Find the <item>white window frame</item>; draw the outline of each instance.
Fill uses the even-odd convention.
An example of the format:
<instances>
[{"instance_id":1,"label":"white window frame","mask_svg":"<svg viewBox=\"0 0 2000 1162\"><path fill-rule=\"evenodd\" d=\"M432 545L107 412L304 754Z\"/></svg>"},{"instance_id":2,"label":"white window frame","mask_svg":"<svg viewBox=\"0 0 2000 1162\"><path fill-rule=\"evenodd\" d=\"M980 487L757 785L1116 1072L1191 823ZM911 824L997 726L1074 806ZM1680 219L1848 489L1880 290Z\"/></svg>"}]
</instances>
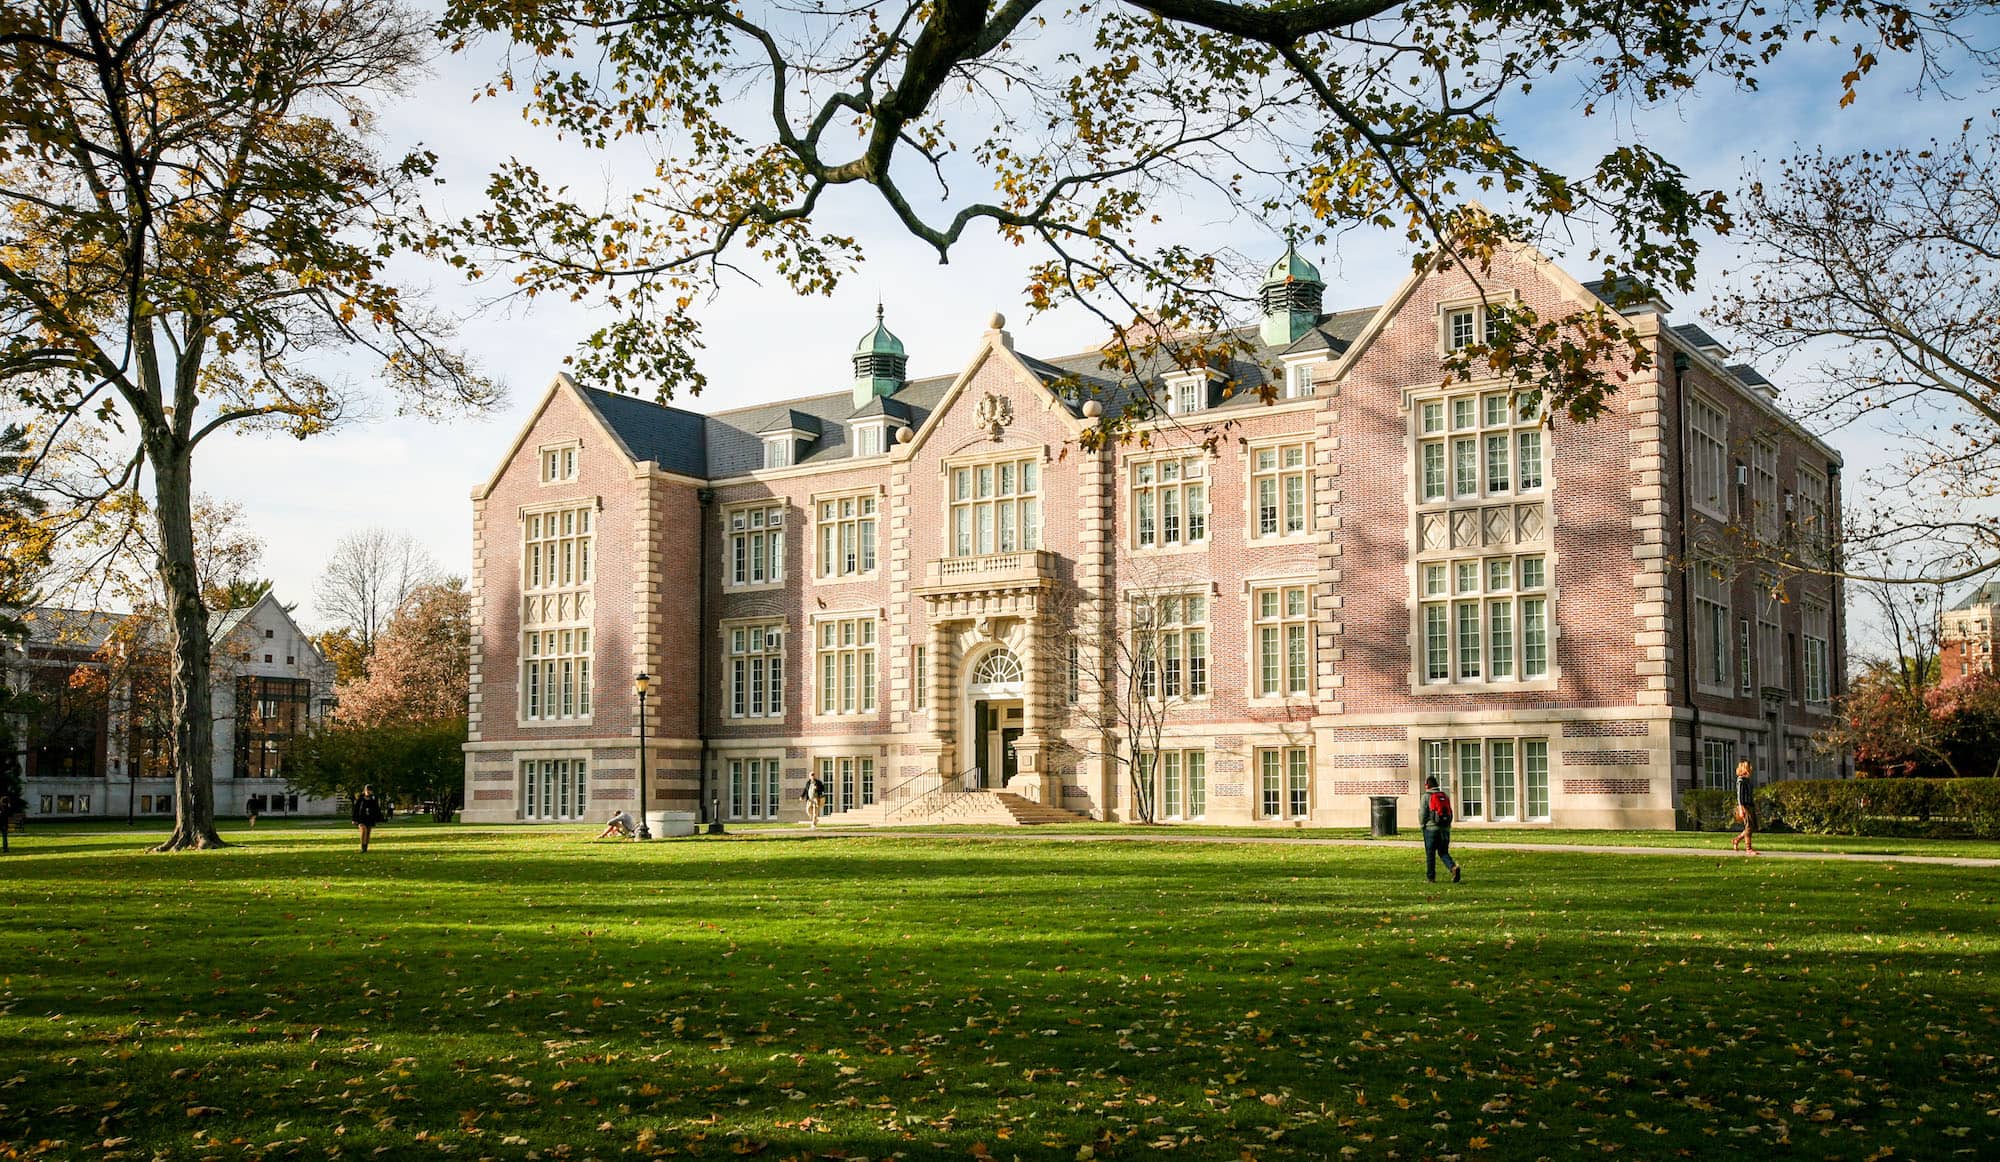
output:
<instances>
[{"instance_id":1,"label":"white window frame","mask_svg":"<svg viewBox=\"0 0 2000 1162\"><path fill-rule=\"evenodd\" d=\"M1285 375L1281 399L1292 400L1313 398L1317 393L1316 373L1323 364L1319 361L1292 362L1285 365Z\"/></svg>"},{"instance_id":2,"label":"white window frame","mask_svg":"<svg viewBox=\"0 0 2000 1162\"><path fill-rule=\"evenodd\" d=\"M592 629L589 625L535 626L524 628L521 636L519 720L524 724L588 722L592 717Z\"/></svg>"},{"instance_id":3,"label":"white window frame","mask_svg":"<svg viewBox=\"0 0 2000 1162\"><path fill-rule=\"evenodd\" d=\"M1411 409L1416 451L1412 469L1416 503L1420 509L1507 499L1529 499L1547 493L1550 456L1548 432L1542 421L1541 402L1503 391L1465 391L1415 400Z\"/></svg>"},{"instance_id":4,"label":"white window frame","mask_svg":"<svg viewBox=\"0 0 2000 1162\"><path fill-rule=\"evenodd\" d=\"M826 787L826 812L840 813L875 804L879 791L876 756L859 754L816 755L816 766Z\"/></svg>"},{"instance_id":5,"label":"white window frame","mask_svg":"<svg viewBox=\"0 0 2000 1162\"><path fill-rule=\"evenodd\" d=\"M1713 790L1733 790L1736 740L1730 739L1703 737L1702 743L1703 788Z\"/></svg>"},{"instance_id":6,"label":"white window frame","mask_svg":"<svg viewBox=\"0 0 2000 1162\"><path fill-rule=\"evenodd\" d=\"M1693 597L1694 635L1691 653L1698 688L1711 693L1728 694L1732 684L1730 657L1732 650L1729 631L1732 609L1730 600L1732 583L1722 558L1698 558L1690 564Z\"/></svg>"},{"instance_id":7,"label":"white window frame","mask_svg":"<svg viewBox=\"0 0 2000 1162\"><path fill-rule=\"evenodd\" d=\"M1135 460L1129 466L1128 496L1130 501L1131 543L1134 551L1155 551L1202 547L1208 543L1211 524L1209 507L1210 485L1206 456L1197 451Z\"/></svg>"},{"instance_id":8,"label":"white window frame","mask_svg":"<svg viewBox=\"0 0 2000 1162\"><path fill-rule=\"evenodd\" d=\"M1315 671L1311 585L1305 581L1273 583L1252 583L1249 592L1250 639L1249 696L1257 702L1306 699L1312 697Z\"/></svg>"},{"instance_id":9,"label":"white window frame","mask_svg":"<svg viewBox=\"0 0 2000 1162\"><path fill-rule=\"evenodd\" d=\"M1775 545L1783 534L1783 516L1779 477L1779 452L1775 443L1764 439L1756 439L1751 446L1751 495L1753 530L1756 539L1768 545Z\"/></svg>"},{"instance_id":10,"label":"white window frame","mask_svg":"<svg viewBox=\"0 0 2000 1162\"><path fill-rule=\"evenodd\" d=\"M1797 495L1795 521L1801 545L1817 554L1825 554L1831 543L1830 508L1830 492L1826 475L1801 464L1796 473Z\"/></svg>"},{"instance_id":11,"label":"white window frame","mask_svg":"<svg viewBox=\"0 0 2000 1162\"><path fill-rule=\"evenodd\" d=\"M841 581L873 577L878 573L880 548L880 497L876 490L855 491L814 497L816 578L821 581Z\"/></svg>"},{"instance_id":12,"label":"white window frame","mask_svg":"<svg viewBox=\"0 0 2000 1162\"><path fill-rule=\"evenodd\" d=\"M1168 748L1139 754L1140 777L1147 785L1152 795L1154 822L1191 822L1206 818L1207 794L1207 752L1200 748Z\"/></svg>"},{"instance_id":13,"label":"white window frame","mask_svg":"<svg viewBox=\"0 0 2000 1162\"><path fill-rule=\"evenodd\" d=\"M886 453L889 448L886 421L871 420L854 423L851 427L853 438L852 455L857 458L874 457Z\"/></svg>"},{"instance_id":14,"label":"white window frame","mask_svg":"<svg viewBox=\"0 0 2000 1162\"><path fill-rule=\"evenodd\" d=\"M763 442L763 453L762 466L765 470L786 468L793 466L796 459L796 438L789 434L781 436L764 437Z\"/></svg>"},{"instance_id":15,"label":"white window frame","mask_svg":"<svg viewBox=\"0 0 2000 1162\"><path fill-rule=\"evenodd\" d=\"M1210 393L1210 378L1205 374L1170 376L1163 381L1164 400L1163 409L1168 416L1182 417L1208 410L1208 401Z\"/></svg>"},{"instance_id":16,"label":"white window frame","mask_svg":"<svg viewBox=\"0 0 2000 1162\"><path fill-rule=\"evenodd\" d=\"M1419 562L1417 610L1413 625L1417 686L1434 688L1486 686L1531 688L1554 679L1554 587L1550 574L1551 553L1544 549L1530 551L1449 557Z\"/></svg>"},{"instance_id":17,"label":"white window frame","mask_svg":"<svg viewBox=\"0 0 2000 1162\"><path fill-rule=\"evenodd\" d=\"M731 754L720 761L720 778L727 810L726 818L732 821L775 820L779 817L783 801L782 786L782 754Z\"/></svg>"},{"instance_id":18,"label":"white window frame","mask_svg":"<svg viewBox=\"0 0 2000 1162\"><path fill-rule=\"evenodd\" d=\"M780 501L762 500L754 503L733 505L723 509L723 578L725 588L741 590L774 588L785 584L786 506Z\"/></svg>"},{"instance_id":19,"label":"white window frame","mask_svg":"<svg viewBox=\"0 0 2000 1162\"><path fill-rule=\"evenodd\" d=\"M1809 705L1825 705L1829 703L1831 683L1830 608L1816 599L1809 599L1804 603L1801 616L1801 630L1804 701Z\"/></svg>"},{"instance_id":20,"label":"white window frame","mask_svg":"<svg viewBox=\"0 0 2000 1162\"><path fill-rule=\"evenodd\" d=\"M1433 775L1452 796L1457 820L1492 823L1549 823L1549 744L1546 736L1480 736L1421 739L1418 744L1419 796L1425 794L1423 783ZM1477 781L1477 786L1468 786L1468 777ZM1466 761L1476 754L1476 762Z\"/></svg>"},{"instance_id":21,"label":"white window frame","mask_svg":"<svg viewBox=\"0 0 2000 1162\"><path fill-rule=\"evenodd\" d=\"M1782 689L1787 681L1782 606L1775 578L1764 574L1760 577L1757 607L1757 643L1758 667L1762 686Z\"/></svg>"},{"instance_id":22,"label":"white window frame","mask_svg":"<svg viewBox=\"0 0 2000 1162\"><path fill-rule=\"evenodd\" d=\"M1246 507L1248 539L1257 542L1299 541L1311 537L1313 529L1314 441L1309 437L1294 437L1251 444L1246 453ZM1265 518L1267 509L1265 491L1269 484L1269 522Z\"/></svg>"},{"instance_id":23,"label":"white window frame","mask_svg":"<svg viewBox=\"0 0 2000 1162\"><path fill-rule=\"evenodd\" d=\"M572 440L539 447L537 451L540 484L571 483L579 478L581 440Z\"/></svg>"},{"instance_id":24,"label":"white window frame","mask_svg":"<svg viewBox=\"0 0 2000 1162\"><path fill-rule=\"evenodd\" d=\"M874 613L818 618L813 624L815 690L814 705L817 717L850 717L875 714L879 706L879 617Z\"/></svg>"},{"instance_id":25,"label":"white window frame","mask_svg":"<svg viewBox=\"0 0 2000 1162\"><path fill-rule=\"evenodd\" d=\"M1729 474L1728 436L1729 416L1725 409L1697 393L1690 393L1687 402L1687 465L1690 503L1692 507L1719 520L1728 520L1731 482Z\"/></svg>"},{"instance_id":26,"label":"white window frame","mask_svg":"<svg viewBox=\"0 0 2000 1162\"><path fill-rule=\"evenodd\" d=\"M1311 746L1253 747L1251 769L1254 817L1258 819L1284 821L1302 821L1310 818L1314 799L1314 763Z\"/></svg>"},{"instance_id":27,"label":"white window frame","mask_svg":"<svg viewBox=\"0 0 2000 1162\"><path fill-rule=\"evenodd\" d=\"M592 584L594 569L593 555L596 505L592 502L526 510L521 513L522 541L521 584L523 593L586 589Z\"/></svg>"},{"instance_id":28,"label":"white window frame","mask_svg":"<svg viewBox=\"0 0 2000 1162\"><path fill-rule=\"evenodd\" d=\"M1213 604L1208 592L1198 591L1152 592L1133 597L1129 617L1134 636L1133 655L1139 668L1139 693L1146 699L1173 703L1202 702L1211 696L1213 675L1210 658Z\"/></svg>"},{"instance_id":29,"label":"white window frame","mask_svg":"<svg viewBox=\"0 0 2000 1162\"><path fill-rule=\"evenodd\" d=\"M1035 551L1041 547L1040 485L1042 480L1042 454L1037 450L945 464L945 526L949 555L955 558Z\"/></svg>"},{"instance_id":30,"label":"white window frame","mask_svg":"<svg viewBox=\"0 0 2000 1162\"><path fill-rule=\"evenodd\" d=\"M725 717L736 719L782 718L785 714L785 642L788 636L786 624L781 618L723 622L725 684L724 697Z\"/></svg>"},{"instance_id":31,"label":"white window frame","mask_svg":"<svg viewBox=\"0 0 2000 1162\"><path fill-rule=\"evenodd\" d=\"M517 818L532 822L571 822L585 819L590 809L589 792L590 759L586 756L575 754L537 755L519 761L516 768L517 784Z\"/></svg>"}]
</instances>

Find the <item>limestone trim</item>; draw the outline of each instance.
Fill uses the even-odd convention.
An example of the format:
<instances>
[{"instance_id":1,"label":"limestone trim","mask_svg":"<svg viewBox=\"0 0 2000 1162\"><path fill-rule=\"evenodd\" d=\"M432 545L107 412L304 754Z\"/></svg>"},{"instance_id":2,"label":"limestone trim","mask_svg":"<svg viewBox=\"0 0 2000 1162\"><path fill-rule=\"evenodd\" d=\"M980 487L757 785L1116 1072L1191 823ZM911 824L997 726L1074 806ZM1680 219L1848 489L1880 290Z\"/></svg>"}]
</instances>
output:
<instances>
[{"instance_id":1,"label":"limestone trim","mask_svg":"<svg viewBox=\"0 0 2000 1162\"><path fill-rule=\"evenodd\" d=\"M529 738L472 742L465 744L463 749L470 754L519 751L541 753L558 751L631 750L635 744L631 733L606 736L572 736L564 738ZM657 738L648 733L648 750L672 748L698 748L701 740L693 738Z\"/></svg>"}]
</instances>

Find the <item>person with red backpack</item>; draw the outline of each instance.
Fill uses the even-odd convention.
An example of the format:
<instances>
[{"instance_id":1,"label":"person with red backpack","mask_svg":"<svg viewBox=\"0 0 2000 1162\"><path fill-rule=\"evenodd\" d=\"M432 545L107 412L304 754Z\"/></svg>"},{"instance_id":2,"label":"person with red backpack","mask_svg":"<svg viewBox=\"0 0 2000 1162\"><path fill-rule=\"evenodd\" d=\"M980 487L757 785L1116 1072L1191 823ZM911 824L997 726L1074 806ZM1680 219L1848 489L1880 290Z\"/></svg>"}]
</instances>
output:
<instances>
[{"instance_id":1,"label":"person with red backpack","mask_svg":"<svg viewBox=\"0 0 2000 1162\"><path fill-rule=\"evenodd\" d=\"M1419 813L1425 851L1427 880L1436 882L1436 864L1441 860L1450 872L1452 882L1461 882L1462 868L1449 853L1450 829L1455 814L1448 794L1441 789L1435 775L1425 778L1425 791Z\"/></svg>"}]
</instances>

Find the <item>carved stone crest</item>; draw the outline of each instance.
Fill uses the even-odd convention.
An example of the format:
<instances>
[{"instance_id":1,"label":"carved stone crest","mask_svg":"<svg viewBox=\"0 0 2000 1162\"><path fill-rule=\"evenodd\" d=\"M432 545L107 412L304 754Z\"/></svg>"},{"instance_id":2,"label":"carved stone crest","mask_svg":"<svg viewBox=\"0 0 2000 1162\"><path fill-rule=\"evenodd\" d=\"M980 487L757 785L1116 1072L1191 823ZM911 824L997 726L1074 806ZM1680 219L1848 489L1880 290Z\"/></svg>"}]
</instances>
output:
<instances>
[{"instance_id":1,"label":"carved stone crest","mask_svg":"<svg viewBox=\"0 0 2000 1162\"><path fill-rule=\"evenodd\" d=\"M996 441L1001 439L1005 428L1014 421L1014 412L1010 399L993 393L987 393L976 407L975 416L980 425L989 429L992 439Z\"/></svg>"}]
</instances>

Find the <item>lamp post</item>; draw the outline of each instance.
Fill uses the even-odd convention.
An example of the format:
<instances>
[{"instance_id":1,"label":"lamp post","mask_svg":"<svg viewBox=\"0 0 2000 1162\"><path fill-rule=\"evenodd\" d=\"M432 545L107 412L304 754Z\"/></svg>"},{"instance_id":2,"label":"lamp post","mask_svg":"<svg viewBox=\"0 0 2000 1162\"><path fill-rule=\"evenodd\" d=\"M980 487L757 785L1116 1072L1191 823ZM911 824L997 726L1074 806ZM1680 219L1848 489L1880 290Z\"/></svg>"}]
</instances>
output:
<instances>
[{"instance_id":1,"label":"lamp post","mask_svg":"<svg viewBox=\"0 0 2000 1162\"><path fill-rule=\"evenodd\" d=\"M638 822L637 838L642 841L651 840L651 835L648 822L646 733L645 722L645 700L650 680L649 675L642 671L634 678L634 687L637 698L639 735L638 754L639 800L641 810Z\"/></svg>"}]
</instances>

